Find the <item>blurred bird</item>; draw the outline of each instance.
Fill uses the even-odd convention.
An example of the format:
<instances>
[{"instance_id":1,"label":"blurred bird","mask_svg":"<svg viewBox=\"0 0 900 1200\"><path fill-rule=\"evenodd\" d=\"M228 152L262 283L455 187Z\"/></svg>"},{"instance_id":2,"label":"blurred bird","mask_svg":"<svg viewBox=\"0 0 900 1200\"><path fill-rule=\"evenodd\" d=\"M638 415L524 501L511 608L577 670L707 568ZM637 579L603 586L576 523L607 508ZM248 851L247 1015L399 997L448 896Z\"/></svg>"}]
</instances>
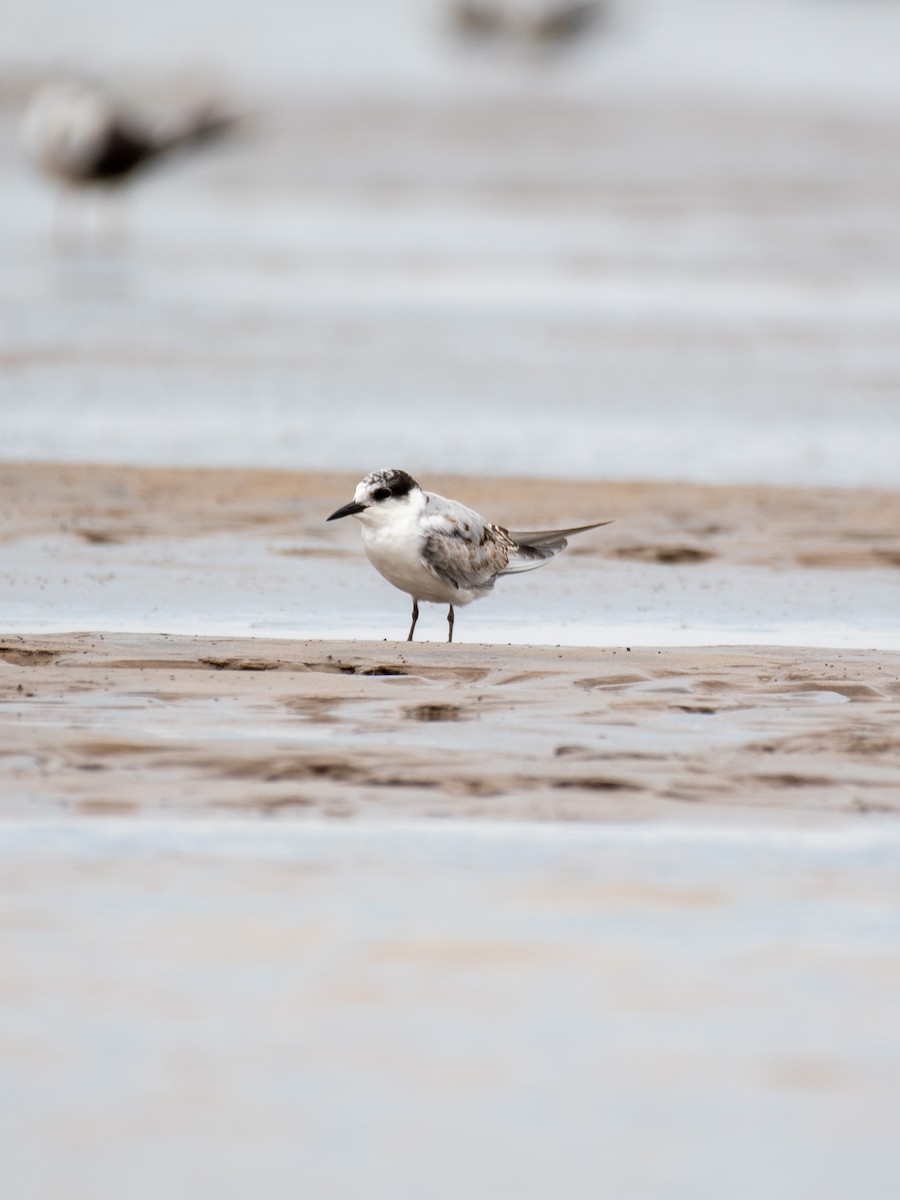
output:
<instances>
[{"instance_id":1,"label":"blurred bird","mask_svg":"<svg viewBox=\"0 0 900 1200\"><path fill-rule=\"evenodd\" d=\"M453 0L450 9L451 19L461 32L472 37L500 36L513 40L538 44L558 44L576 38L585 32L603 16L605 5L600 0L508 0Z\"/></svg>"},{"instance_id":2,"label":"blurred bird","mask_svg":"<svg viewBox=\"0 0 900 1200\"><path fill-rule=\"evenodd\" d=\"M198 108L165 125L141 117L98 84L83 78L57 79L40 87L30 100L22 121L21 140L24 151L45 174L72 189L82 189L119 186L149 165L177 151L220 136L234 127L235 119L209 107Z\"/></svg>"},{"instance_id":3,"label":"blurred bird","mask_svg":"<svg viewBox=\"0 0 900 1200\"><path fill-rule=\"evenodd\" d=\"M561 530L513 532L485 521L478 513L457 501L426 491L405 471L393 468L370 473L357 486L353 500L330 515L328 521L354 516L361 522L364 551L374 567L390 583L413 598L412 621L407 640L412 641L419 614L418 600L448 605L449 642L453 641L454 607L488 595L499 577L536 569L566 549L568 537L610 523L605 521Z\"/></svg>"},{"instance_id":4,"label":"blurred bird","mask_svg":"<svg viewBox=\"0 0 900 1200\"><path fill-rule=\"evenodd\" d=\"M492 35L500 32L503 27L504 19L502 10L498 5L487 0L458 0L450 6L450 17L459 30L467 35L474 36Z\"/></svg>"}]
</instances>

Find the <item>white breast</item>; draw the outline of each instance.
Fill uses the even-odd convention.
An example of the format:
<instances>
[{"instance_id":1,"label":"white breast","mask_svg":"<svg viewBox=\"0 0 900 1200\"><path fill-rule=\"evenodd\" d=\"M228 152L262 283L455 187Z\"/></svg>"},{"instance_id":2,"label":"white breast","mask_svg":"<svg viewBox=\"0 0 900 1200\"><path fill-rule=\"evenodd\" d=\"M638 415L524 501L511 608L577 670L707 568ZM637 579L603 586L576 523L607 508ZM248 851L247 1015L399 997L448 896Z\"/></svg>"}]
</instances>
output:
<instances>
[{"instance_id":1,"label":"white breast","mask_svg":"<svg viewBox=\"0 0 900 1200\"><path fill-rule=\"evenodd\" d=\"M89 170L100 154L113 125L114 115L110 101L98 91L76 81L63 81L47 85L37 93L30 103L24 118L21 135L23 149L45 169L64 178L79 177Z\"/></svg>"},{"instance_id":2,"label":"white breast","mask_svg":"<svg viewBox=\"0 0 900 1200\"><path fill-rule=\"evenodd\" d=\"M465 605L475 598L475 593L466 589L458 589L435 576L424 563L421 553L424 537L419 524L419 513L412 505L396 506L389 520L362 523L362 534L365 552L375 569L395 587L418 600L457 605Z\"/></svg>"}]
</instances>

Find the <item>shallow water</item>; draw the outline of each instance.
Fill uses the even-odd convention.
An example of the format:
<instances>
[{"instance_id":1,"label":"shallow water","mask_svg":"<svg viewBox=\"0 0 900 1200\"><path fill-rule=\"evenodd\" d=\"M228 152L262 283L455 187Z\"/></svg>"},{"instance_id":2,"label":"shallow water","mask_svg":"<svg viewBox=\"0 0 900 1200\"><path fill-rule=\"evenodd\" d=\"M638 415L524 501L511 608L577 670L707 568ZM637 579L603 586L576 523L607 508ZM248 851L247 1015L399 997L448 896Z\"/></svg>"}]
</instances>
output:
<instances>
[{"instance_id":1,"label":"shallow water","mask_svg":"<svg viewBox=\"0 0 900 1200\"><path fill-rule=\"evenodd\" d=\"M260 116L240 137L145 179L125 209L126 236L110 245L102 214L74 206L75 248L63 253L49 243L51 196L14 155L15 103L0 110L0 244L10 305L0 353L1 457L116 462L370 468L395 463L414 471L895 486L900 482L900 332L896 310L900 207L895 71L887 72L885 46L896 44L897 11L889 6L730 4L726 31L718 5L683 1L618 12L610 30L550 64L471 53L444 35L438 10L390 3L376 20L362 5L337 18L278 8L277 23L297 21L304 35L261 50L258 33L225 23L214 46ZM159 94L166 91L151 32L166 25L163 5L141 52L121 29L104 52L114 57L117 36ZM58 20L60 45L83 43L64 12ZM347 50L322 71L323 46L338 46L343 27ZM14 36L6 53L31 61Z\"/></svg>"},{"instance_id":2,"label":"shallow water","mask_svg":"<svg viewBox=\"0 0 900 1200\"><path fill-rule=\"evenodd\" d=\"M245 234L236 220L217 230L199 215L219 197L190 195L197 185L186 182L146 198L132 251L107 274L20 259L15 275L22 298L4 349L9 365L1 377L5 457L79 461L368 469L397 462L417 472L444 470L583 478L640 478L896 486L900 420L891 381L900 378L893 282L863 281L847 289L720 266L699 277L692 260L630 268L603 261L586 269L563 260L596 254L591 244L621 236L601 215L585 221L580 245L567 252L553 243L567 211L521 220L506 256L487 255L480 245L501 221L440 206L421 220L414 200L386 217L355 210L328 219L334 241L355 240L380 248L400 227L402 244L386 255L323 248L317 208L259 214L273 250L233 254ZM169 229L186 202L198 210L196 229ZM285 252L304 224L315 246ZM640 216L624 234L637 245L646 239ZM23 188L21 206L40 211L35 194ZM660 239L683 237L678 218ZM729 236L740 242L746 231L738 223ZM416 227L429 250L416 246Z\"/></svg>"},{"instance_id":3,"label":"shallow water","mask_svg":"<svg viewBox=\"0 0 900 1200\"><path fill-rule=\"evenodd\" d=\"M296 539L264 539L231 534L104 546L100 552L65 535L19 539L5 546L0 575L0 633L97 631L314 638L404 639L409 623L409 599L381 579L368 563L353 531L338 540L338 553L295 555ZM803 568L770 569L710 563L675 566L611 561L564 555L547 569L500 581L492 595L458 611L454 635L463 642L601 646L782 645L893 649L900 647L896 569L856 571ZM418 640L446 640L446 607L422 603Z\"/></svg>"},{"instance_id":4,"label":"shallow water","mask_svg":"<svg viewBox=\"0 0 900 1200\"><path fill-rule=\"evenodd\" d=\"M4 1065L16 1101L5 1117L5 1170L20 1195L158 1196L245 1196L264 1166L269 1193L449 1197L469 1194L593 1197L607 1188L634 1199L703 1194L844 1197L864 1180L867 1196L888 1200L900 1165L891 1128L900 1050L897 1037L898 845L892 826L874 825L843 833L718 829L431 824L345 827L324 824L106 820L0 826L6 993L0 1015L0 1035L16 1048Z\"/></svg>"}]
</instances>

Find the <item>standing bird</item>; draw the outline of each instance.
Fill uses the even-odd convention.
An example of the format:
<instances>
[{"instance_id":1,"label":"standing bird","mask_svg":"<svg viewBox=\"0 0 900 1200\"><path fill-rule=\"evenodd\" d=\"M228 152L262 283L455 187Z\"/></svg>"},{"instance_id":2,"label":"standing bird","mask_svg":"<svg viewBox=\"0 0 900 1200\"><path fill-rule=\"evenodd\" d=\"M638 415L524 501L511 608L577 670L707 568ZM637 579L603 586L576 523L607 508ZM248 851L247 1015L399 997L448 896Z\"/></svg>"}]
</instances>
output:
<instances>
[{"instance_id":1,"label":"standing bird","mask_svg":"<svg viewBox=\"0 0 900 1200\"><path fill-rule=\"evenodd\" d=\"M78 188L119 185L150 164L178 150L213 138L230 129L234 123L232 118L204 107L188 114L176 123L164 128L138 116L98 85L85 79L57 79L39 88L28 104L22 123L21 142L26 153L43 172L69 187Z\"/></svg>"},{"instance_id":2,"label":"standing bird","mask_svg":"<svg viewBox=\"0 0 900 1200\"><path fill-rule=\"evenodd\" d=\"M360 521L365 552L373 566L389 583L413 597L412 621L407 640L412 641L419 614L418 601L448 605L449 643L453 640L454 608L490 594L497 578L538 568L565 549L568 536L612 523L607 521L561 530L513 532L485 521L478 513L456 501L425 491L405 470L385 469L368 474L357 486L353 500L330 515L328 521L354 515Z\"/></svg>"}]
</instances>

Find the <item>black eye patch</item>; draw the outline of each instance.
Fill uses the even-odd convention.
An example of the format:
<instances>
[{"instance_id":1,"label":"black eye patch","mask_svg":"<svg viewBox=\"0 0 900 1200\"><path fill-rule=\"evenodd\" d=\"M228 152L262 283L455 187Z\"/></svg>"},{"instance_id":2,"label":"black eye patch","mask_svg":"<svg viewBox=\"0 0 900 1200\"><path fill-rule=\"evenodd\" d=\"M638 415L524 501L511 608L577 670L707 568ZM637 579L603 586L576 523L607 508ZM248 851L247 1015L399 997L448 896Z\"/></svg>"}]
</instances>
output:
<instances>
[{"instance_id":1,"label":"black eye patch","mask_svg":"<svg viewBox=\"0 0 900 1200\"><path fill-rule=\"evenodd\" d=\"M375 490L372 494L372 499L375 501L382 501L390 497L391 493L390 489L382 487Z\"/></svg>"}]
</instances>

